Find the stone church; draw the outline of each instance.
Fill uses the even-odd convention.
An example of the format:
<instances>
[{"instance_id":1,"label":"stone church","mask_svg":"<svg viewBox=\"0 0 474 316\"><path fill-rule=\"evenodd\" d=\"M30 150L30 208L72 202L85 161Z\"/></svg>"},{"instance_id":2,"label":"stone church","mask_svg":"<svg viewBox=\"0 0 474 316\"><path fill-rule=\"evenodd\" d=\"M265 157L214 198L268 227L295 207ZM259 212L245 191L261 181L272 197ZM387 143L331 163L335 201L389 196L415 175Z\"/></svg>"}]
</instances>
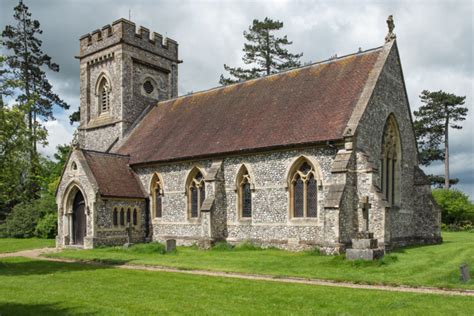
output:
<instances>
[{"instance_id":1,"label":"stone church","mask_svg":"<svg viewBox=\"0 0 474 316\"><path fill-rule=\"evenodd\" d=\"M57 191L58 219L57 247L92 247L104 245L123 245L129 238L134 242L176 240L178 245L196 245L208 247L220 239L232 244L251 242L264 247L272 246L292 250L318 248L325 253L339 253L352 246L352 239L364 232L375 239L379 248L388 249L406 245L440 243L440 211L431 196L429 181L419 167L412 119L396 39L390 27L383 46L320 62L260 78L178 97L178 42L142 27L137 30L134 23L122 19L80 38L80 125Z\"/></svg>"}]
</instances>

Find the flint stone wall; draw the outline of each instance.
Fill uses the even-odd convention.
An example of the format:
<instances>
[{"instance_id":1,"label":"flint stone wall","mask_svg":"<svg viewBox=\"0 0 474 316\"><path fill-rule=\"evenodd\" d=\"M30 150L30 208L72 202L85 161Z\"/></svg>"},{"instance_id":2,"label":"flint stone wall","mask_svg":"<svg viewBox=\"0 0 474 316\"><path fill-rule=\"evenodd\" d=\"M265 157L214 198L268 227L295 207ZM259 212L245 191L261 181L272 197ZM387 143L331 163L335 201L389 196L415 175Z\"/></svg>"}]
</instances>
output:
<instances>
[{"instance_id":1,"label":"flint stone wall","mask_svg":"<svg viewBox=\"0 0 474 316\"><path fill-rule=\"evenodd\" d=\"M439 211L432 203L428 203L430 192L415 185L414 171L418 164L417 150L408 101L406 93L397 49L392 49L383 68L371 99L364 114L361 118L357 132L356 150L360 153L367 156L367 159L358 159L359 169L369 170L358 174L357 184L359 196L368 196L371 204L369 230L373 232L380 244L386 247L397 247L402 245L418 243L422 241L428 241L435 242L439 241L440 229L434 218L438 218ZM399 195L395 206L391 207L383 200L380 181L382 142L385 123L390 114L395 116L399 129L401 141L402 157L400 175L397 182Z\"/></svg>"},{"instance_id":2,"label":"flint stone wall","mask_svg":"<svg viewBox=\"0 0 474 316\"><path fill-rule=\"evenodd\" d=\"M338 149L326 148L311 148L303 150L292 150L225 158L215 180L206 182L206 197L215 197L214 207L211 212L212 234L213 239L225 239L233 244L249 240L267 246L274 246L292 249L301 249L320 245L330 246L338 243L337 211L328 211L323 208L327 185L331 182L331 164ZM164 189L163 198L163 217L153 219L153 239L160 241L170 238L176 238L179 244L191 244L205 236L202 216L197 219L189 218L187 211L187 198L185 192L185 184L189 173L195 165L202 170L205 177L212 163L211 159L195 162L190 162L161 165L155 167L139 168L135 170L145 188L149 189L154 172L161 174ZM322 181L318 194L318 219L292 219L290 215L288 185L288 172L293 162L301 156L306 156L319 165ZM237 206L236 178L240 169L244 164L248 169L254 188L252 195L252 219L243 219L239 217ZM336 226L328 231L334 234L323 234L325 221Z\"/></svg>"}]
</instances>

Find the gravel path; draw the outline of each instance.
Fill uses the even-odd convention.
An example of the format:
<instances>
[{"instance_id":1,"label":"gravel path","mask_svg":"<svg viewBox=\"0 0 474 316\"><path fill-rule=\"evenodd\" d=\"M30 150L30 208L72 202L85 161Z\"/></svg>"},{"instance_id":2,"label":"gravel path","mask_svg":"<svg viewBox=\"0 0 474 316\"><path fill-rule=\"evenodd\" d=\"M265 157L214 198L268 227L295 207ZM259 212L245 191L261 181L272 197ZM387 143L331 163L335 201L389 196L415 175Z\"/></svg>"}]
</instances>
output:
<instances>
[{"instance_id":1,"label":"gravel path","mask_svg":"<svg viewBox=\"0 0 474 316\"><path fill-rule=\"evenodd\" d=\"M215 277L222 277L238 279L266 281L323 286L327 286L348 288L374 290L379 290L397 292L403 292L425 294L456 295L457 296L470 296L474 297L474 290L454 289L444 289L428 287L417 287L399 286L379 285L359 284L348 282L339 282L327 280L314 279L291 277L282 277L267 275L238 273L230 272L223 272L203 270L182 270L177 268L173 268L160 266L153 266L124 264L122 265L111 265L111 267L130 270L138 270L168 272ZM51 253L60 252L60 249L50 248L43 248L41 249L28 250L16 252L0 254L0 258L9 257L25 257L29 258L49 261L71 263L75 262L84 264L99 265L105 265L100 263L88 261L80 261L71 259L53 258L44 257L41 255Z\"/></svg>"}]
</instances>

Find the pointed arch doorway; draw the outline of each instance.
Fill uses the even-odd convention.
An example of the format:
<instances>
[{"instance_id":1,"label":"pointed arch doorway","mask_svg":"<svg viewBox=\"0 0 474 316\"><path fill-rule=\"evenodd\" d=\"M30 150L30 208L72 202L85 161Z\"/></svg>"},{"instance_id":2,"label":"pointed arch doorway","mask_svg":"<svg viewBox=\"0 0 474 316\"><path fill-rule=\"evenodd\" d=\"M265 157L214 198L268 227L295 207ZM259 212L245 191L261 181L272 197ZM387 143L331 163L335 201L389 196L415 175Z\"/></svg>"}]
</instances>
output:
<instances>
[{"instance_id":1,"label":"pointed arch doorway","mask_svg":"<svg viewBox=\"0 0 474 316\"><path fill-rule=\"evenodd\" d=\"M74 198L73 205L72 224L72 228L73 244L78 245L84 245L84 238L86 234L86 221L85 202L84 197L80 190L78 190Z\"/></svg>"}]
</instances>

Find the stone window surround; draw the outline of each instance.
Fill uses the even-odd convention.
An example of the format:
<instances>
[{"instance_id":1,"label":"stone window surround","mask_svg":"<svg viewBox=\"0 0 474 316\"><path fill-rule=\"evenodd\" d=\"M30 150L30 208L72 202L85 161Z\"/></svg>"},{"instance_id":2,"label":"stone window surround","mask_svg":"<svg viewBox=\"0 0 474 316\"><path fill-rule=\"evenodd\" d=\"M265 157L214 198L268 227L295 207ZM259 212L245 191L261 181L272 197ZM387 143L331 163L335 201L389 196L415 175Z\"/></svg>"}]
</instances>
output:
<instances>
[{"instance_id":1,"label":"stone window surround","mask_svg":"<svg viewBox=\"0 0 474 316\"><path fill-rule=\"evenodd\" d=\"M245 164L242 164L238 171L236 179L235 190L237 197L237 204L236 202L237 210L237 215L238 221L247 222L251 222L253 215L253 201L252 204L252 211L250 217L243 217L243 207L242 203L243 193L243 186L246 182L250 184L251 194L251 201L252 199L253 193L255 190L255 186L253 180L253 176L250 175L249 167Z\"/></svg>"},{"instance_id":2,"label":"stone window surround","mask_svg":"<svg viewBox=\"0 0 474 316\"><path fill-rule=\"evenodd\" d=\"M151 75L147 73L148 74L143 75L140 80L140 92L142 96L158 100L159 98L159 88L158 81ZM145 90L144 85L147 81L150 82L153 87L153 91L151 93L147 93Z\"/></svg>"},{"instance_id":3,"label":"stone window surround","mask_svg":"<svg viewBox=\"0 0 474 316\"><path fill-rule=\"evenodd\" d=\"M202 184L206 193L207 193L206 183L204 179L205 179L207 175L203 167L195 165L190 170L186 178L185 186L186 206L186 211L187 209L186 215L187 223L200 223L201 219L201 205L203 201L199 199L200 195L200 190L198 190L198 212L197 217L191 217L191 209L192 205L191 200L192 196L190 190L194 180L194 182L199 188ZM195 178L198 173L201 173L203 179L198 182L200 183L196 183Z\"/></svg>"},{"instance_id":4,"label":"stone window surround","mask_svg":"<svg viewBox=\"0 0 474 316\"><path fill-rule=\"evenodd\" d=\"M130 222L132 223L131 227L139 227L141 224L141 211L139 207L114 207L112 210L112 224L113 230L121 230L122 228L126 228L128 227L127 216L127 211L130 210ZM137 215L137 222L134 226L133 224L133 213L136 209ZM115 212L117 212L117 225L114 225L113 221L114 213ZM123 210L124 214L124 223L122 226L121 221L121 213Z\"/></svg>"},{"instance_id":5,"label":"stone window surround","mask_svg":"<svg viewBox=\"0 0 474 316\"><path fill-rule=\"evenodd\" d=\"M401 199L400 194L401 191L399 187L400 183L400 177L402 154L400 134L397 121L392 112L388 116L386 121L382 138L382 149L380 163L381 163L380 174L380 187L382 191L383 197L391 206L393 208L399 207Z\"/></svg>"},{"instance_id":6,"label":"stone window surround","mask_svg":"<svg viewBox=\"0 0 474 316\"><path fill-rule=\"evenodd\" d=\"M290 167L287 173L287 185L286 189L288 193L288 214L289 224L298 226L313 225L321 226L322 224L320 215L322 210L321 203L317 203L317 217L307 217L306 196L306 186L304 187L305 193L304 204L305 202L304 211L304 217L294 217L294 201L293 184L294 178L302 164L306 162L311 166L311 171L307 174L311 173L315 179L317 183L317 187L318 201L321 194L323 185L322 181L321 170L317 161L309 157L305 156L300 156L293 161L290 165Z\"/></svg>"},{"instance_id":7,"label":"stone window surround","mask_svg":"<svg viewBox=\"0 0 474 316\"><path fill-rule=\"evenodd\" d=\"M112 88L111 81L106 73L102 72L98 77L96 82L96 86L95 93L97 100L98 111L97 112L99 116L104 115L109 115L110 111L111 97ZM104 92L106 98L105 103L106 101L105 107L103 103L104 101L103 96Z\"/></svg>"},{"instance_id":8,"label":"stone window surround","mask_svg":"<svg viewBox=\"0 0 474 316\"><path fill-rule=\"evenodd\" d=\"M164 189L164 183L162 177L159 173L158 174L157 172L153 174L150 184L150 193L151 205L150 209L151 213L151 218L154 220L161 220L163 217L164 207L163 209ZM161 195L161 216L157 216L156 201L156 196L157 190L158 188Z\"/></svg>"}]
</instances>

